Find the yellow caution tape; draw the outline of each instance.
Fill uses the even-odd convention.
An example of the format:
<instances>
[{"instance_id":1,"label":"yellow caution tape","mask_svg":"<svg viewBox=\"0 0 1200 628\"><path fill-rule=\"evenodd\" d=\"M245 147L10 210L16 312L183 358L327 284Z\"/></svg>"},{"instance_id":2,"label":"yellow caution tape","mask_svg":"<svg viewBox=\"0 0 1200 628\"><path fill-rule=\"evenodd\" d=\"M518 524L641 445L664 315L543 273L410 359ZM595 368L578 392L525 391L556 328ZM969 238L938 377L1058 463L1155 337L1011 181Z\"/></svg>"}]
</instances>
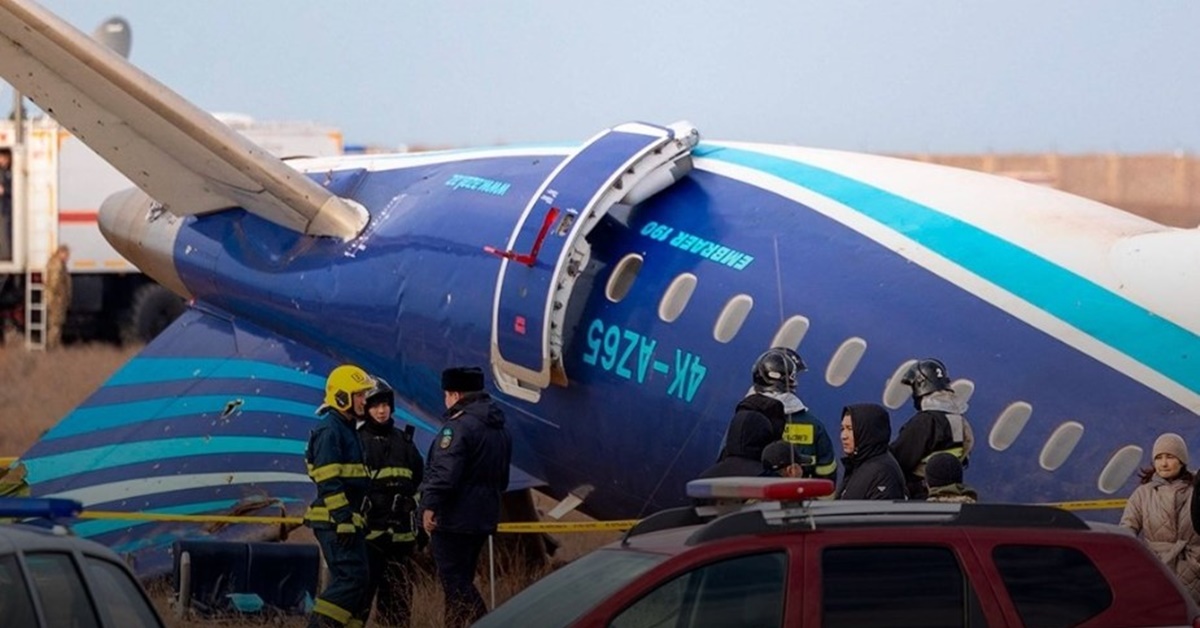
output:
<instances>
[{"instance_id":1,"label":"yellow caution tape","mask_svg":"<svg viewBox=\"0 0 1200 628\"><path fill-rule=\"evenodd\" d=\"M193 515L158 513L102 511L85 510L78 517L84 519L117 520L203 523L244 523L267 524L293 524L298 525L303 522L302 517L294 517L231 515Z\"/></svg>"},{"instance_id":2,"label":"yellow caution tape","mask_svg":"<svg viewBox=\"0 0 1200 628\"><path fill-rule=\"evenodd\" d=\"M579 532L612 531L624 531L634 526L639 520L615 520L613 521L581 522L503 522L498 525L498 532L508 533Z\"/></svg>"},{"instance_id":3,"label":"yellow caution tape","mask_svg":"<svg viewBox=\"0 0 1200 628\"><path fill-rule=\"evenodd\" d=\"M214 523L281 524L298 525L302 523L301 517L213 515L195 515L137 512L94 511L86 510L78 516L83 519L145 521L203 523ZM636 524L638 520L618 520L599 522L504 522L499 524L498 531L505 533L579 532L610 531L624 531Z\"/></svg>"},{"instance_id":4,"label":"yellow caution tape","mask_svg":"<svg viewBox=\"0 0 1200 628\"><path fill-rule=\"evenodd\" d=\"M1110 499L1108 500L1093 500L1049 503L1037 504L1048 506L1056 507L1068 510L1090 510L1123 509L1128 501L1124 499Z\"/></svg>"}]
</instances>

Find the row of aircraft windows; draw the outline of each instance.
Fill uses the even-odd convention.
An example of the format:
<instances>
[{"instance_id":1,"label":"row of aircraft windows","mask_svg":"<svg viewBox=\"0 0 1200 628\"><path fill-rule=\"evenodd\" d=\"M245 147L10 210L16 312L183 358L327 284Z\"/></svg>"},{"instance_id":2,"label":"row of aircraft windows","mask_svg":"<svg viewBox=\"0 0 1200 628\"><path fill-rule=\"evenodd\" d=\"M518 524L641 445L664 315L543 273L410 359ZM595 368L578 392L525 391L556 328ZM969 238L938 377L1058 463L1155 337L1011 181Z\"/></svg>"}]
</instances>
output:
<instances>
[{"instance_id":1,"label":"row of aircraft windows","mask_svg":"<svg viewBox=\"0 0 1200 628\"><path fill-rule=\"evenodd\" d=\"M1075 421L1066 421L1057 427L1047 439L1039 455L1039 464L1044 470L1055 471L1064 464L1082 438L1085 426ZM1002 452L1012 445L1028 423L1033 411L1031 403L1016 401L1007 406L996 419L988 436L989 447ZM1143 454L1141 446L1129 445L1114 453L1101 472L1098 481L1098 488L1109 495L1117 491L1136 470ZM867 341L858 337L851 337L842 343L831 358L825 370L824 379L830 385L838 388L847 382L865 354ZM658 316L662 321L672 323L680 317L695 291L698 277L691 273L683 273L676 277L667 288L658 305ZM753 298L746 294L737 294L728 301L718 316L713 329L713 338L719 342L727 343L733 340L745 322L753 306ZM642 266L643 258L636 254L628 254L617 263L606 286L606 297L613 302L619 302L627 296ZM810 323L806 317L797 315L786 320L777 331L769 346L798 348L808 330ZM884 387L882 403L892 410L898 409L909 397L909 388L900 382L903 374L916 360L909 360L899 365ZM975 385L971 380L959 379L951 384L961 400L965 402L974 394Z\"/></svg>"}]
</instances>

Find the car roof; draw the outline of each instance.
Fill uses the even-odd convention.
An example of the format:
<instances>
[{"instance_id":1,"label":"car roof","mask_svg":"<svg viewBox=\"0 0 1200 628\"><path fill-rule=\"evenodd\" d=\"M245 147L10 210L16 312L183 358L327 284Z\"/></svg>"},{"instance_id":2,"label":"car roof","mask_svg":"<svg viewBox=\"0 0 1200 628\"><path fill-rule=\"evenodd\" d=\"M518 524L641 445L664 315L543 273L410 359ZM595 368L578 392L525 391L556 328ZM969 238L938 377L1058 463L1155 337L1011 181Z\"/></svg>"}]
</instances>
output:
<instances>
[{"instance_id":1,"label":"car roof","mask_svg":"<svg viewBox=\"0 0 1200 628\"><path fill-rule=\"evenodd\" d=\"M121 562L119 556L103 545L75 536L66 528L60 525L46 525L23 523L0 524L0 556L11 554L17 551L25 552L48 551L69 552L77 550L90 555L103 557L115 562Z\"/></svg>"},{"instance_id":2,"label":"car roof","mask_svg":"<svg viewBox=\"0 0 1200 628\"><path fill-rule=\"evenodd\" d=\"M688 507L665 510L641 521L630 530L622 540L609 546L667 554L676 554L693 547L718 541L767 534L800 534L816 530L906 526L938 526L1043 530L1063 530L1113 532L1110 528L1090 525L1070 512L1053 507L1012 504L978 504L898 501L817 501L781 502L772 501L733 505Z\"/></svg>"}]
</instances>

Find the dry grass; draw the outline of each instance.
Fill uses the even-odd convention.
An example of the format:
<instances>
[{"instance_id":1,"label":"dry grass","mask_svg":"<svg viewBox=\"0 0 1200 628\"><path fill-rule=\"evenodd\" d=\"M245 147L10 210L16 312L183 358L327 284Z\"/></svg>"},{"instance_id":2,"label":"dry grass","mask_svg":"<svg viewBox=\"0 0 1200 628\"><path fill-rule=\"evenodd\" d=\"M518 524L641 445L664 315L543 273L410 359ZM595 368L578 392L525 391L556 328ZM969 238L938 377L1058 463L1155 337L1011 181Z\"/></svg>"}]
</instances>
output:
<instances>
[{"instance_id":1,"label":"dry grass","mask_svg":"<svg viewBox=\"0 0 1200 628\"><path fill-rule=\"evenodd\" d=\"M16 343L0 346L0 418L0 456L14 456L23 452L41 435L89 395L141 348L137 347L120 348L107 345L77 345L51 352L28 352ZM267 621L233 617L218 619L177 619L171 606L172 591L168 580L148 583L152 599L169 626L181 628L264 626L306 626L306 619L299 617L278 618ZM415 592L413 626L435 628L443 626L441 593L431 571L421 571ZM500 556L497 567L496 602L502 603L548 571L551 567L531 572ZM555 538L561 543L554 559L556 565L563 564L619 537L619 532L593 532L561 535ZM490 600L486 548L477 584L485 599ZM313 543L312 535L302 528L291 535L288 542ZM553 506L553 501L537 496L537 508L543 512ZM571 512L563 520L580 521L588 518ZM430 559L425 555L418 560L428 565Z\"/></svg>"},{"instance_id":2,"label":"dry grass","mask_svg":"<svg viewBox=\"0 0 1200 628\"><path fill-rule=\"evenodd\" d=\"M54 351L26 351L17 341L0 346L0 415L3 427L0 431L0 456L18 455L30 446L36 439L94 391L114 372L138 351L141 347L117 347L110 345L79 345Z\"/></svg>"}]
</instances>

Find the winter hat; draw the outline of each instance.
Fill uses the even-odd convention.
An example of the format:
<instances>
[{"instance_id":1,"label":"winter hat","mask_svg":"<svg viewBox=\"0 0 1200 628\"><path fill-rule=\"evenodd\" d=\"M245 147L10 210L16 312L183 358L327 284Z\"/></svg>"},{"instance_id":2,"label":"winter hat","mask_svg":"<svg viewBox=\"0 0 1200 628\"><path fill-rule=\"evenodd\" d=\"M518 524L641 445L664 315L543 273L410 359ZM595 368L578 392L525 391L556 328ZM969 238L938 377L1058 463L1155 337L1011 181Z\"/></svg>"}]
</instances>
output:
<instances>
[{"instance_id":1,"label":"winter hat","mask_svg":"<svg viewBox=\"0 0 1200 628\"><path fill-rule=\"evenodd\" d=\"M1187 446L1182 437L1174 433L1164 433L1157 438L1153 447L1152 459L1161 453L1167 453L1176 457L1185 467L1188 463L1189 459Z\"/></svg>"},{"instance_id":2,"label":"winter hat","mask_svg":"<svg viewBox=\"0 0 1200 628\"><path fill-rule=\"evenodd\" d=\"M926 484L931 488L963 483L963 469L961 463L956 456L943 452L934 454L926 461L925 472Z\"/></svg>"},{"instance_id":3,"label":"winter hat","mask_svg":"<svg viewBox=\"0 0 1200 628\"><path fill-rule=\"evenodd\" d=\"M765 469L772 471L776 471L788 466L793 463L793 446L782 440L771 442L764 450L762 455L762 459Z\"/></svg>"},{"instance_id":4,"label":"winter hat","mask_svg":"<svg viewBox=\"0 0 1200 628\"><path fill-rule=\"evenodd\" d=\"M482 370L477 367L455 367L446 369L442 373L442 387L444 391L465 393L469 392L482 391L484 387L484 376Z\"/></svg>"}]
</instances>

